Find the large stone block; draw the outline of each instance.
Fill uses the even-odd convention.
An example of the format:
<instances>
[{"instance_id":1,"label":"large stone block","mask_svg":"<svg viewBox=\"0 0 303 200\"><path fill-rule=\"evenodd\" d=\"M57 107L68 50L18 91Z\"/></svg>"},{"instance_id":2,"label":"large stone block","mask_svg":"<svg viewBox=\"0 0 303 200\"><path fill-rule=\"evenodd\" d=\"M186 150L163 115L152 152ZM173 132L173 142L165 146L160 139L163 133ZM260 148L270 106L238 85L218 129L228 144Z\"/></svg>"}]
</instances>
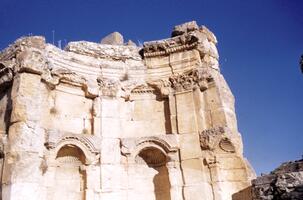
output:
<instances>
[{"instance_id":1,"label":"large stone block","mask_svg":"<svg viewBox=\"0 0 303 200\"><path fill-rule=\"evenodd\" d=\"M108 164L119 164L121 160L120 144L120 140L118 139L107 138L103 138L101 142L101 163Z\"/></svg>"},{"instance_id":2,"label":"large stone block","mask_svg":"<svg viewBox=\"0 0 303 200\"><path fill-rule=\"evenodd\" d=\"M22 200L26 199L37 200L45 200L46 198L44 191L45 191L43 187L40 183L24 182L26 183L16 183L9 185L4 185L2 191L2 199L5 200Z\"/></svg>"},{"instance_id":3,"label":"large stone block","mask_svg":"<svg viewBox=\"0 0 303 200\"><path fill-rule=\"evenodd\" d=\"M33 121L38 121L41 116L41 111L42 111L40 107L43 99L44 91L45 87L41 86L41 77L34 74L23 73L18 75L14 80L11 96L12 100L12 105L11 122L24 121L30 120Z\"/></svg>"},{"instance_id":4,"label":"large stone block","mask_svg":"<svg viewBox=\"0 0 303 200\"><path fill-rule=\"evenodd\" d=\"M128 187L128 183L127 168L124 166L123 166L116 164L102 164L101 167L101 186L102 192L106 192L123 190L124 189L126 190Z\"/></svg>"},{"instance_id":5,"label":"large stone block","mask_svg":"<svg viewBox=\"0 0 303 200\"><path fill-rule=\"evenodd\" d=\"M180 147L180 156L181 160L196 159L200 158L202 155L199 138L199 135L197 134L181 134L179 135Z\"/></svg>"},{"instance_id":6,"label":"large stone block","mask_svg":"<svg viewBox=\"0 0 303 200\"><path fill-rule=\"evenodd\" d=\"M9 138L8 136L10 147L10 152L34 152L38 154L42 157L44 148L45 136L45 130L43 129L37 124L33 122L27 121L29 122L21 122L12 124L9 129Z\"/></svg>"},{"instance_id":7,"label":"large stone block","mask_svg":"<svg viewBox=\"0 0 303 200\"><path fill-rule=\"evenodd\" d=\"M188 186L195 185L199 185L203 180L203 178L202 163L200 159L187 159L189 160L185 160L181 161L181 163L185 185Z\"/></svg>"},{"instance_id":8,"label":"large stone block","mask_svg":"<svg viewBox=\"0 0 303 200\"><path fill-rule=\"evenodd\" d=\"M193 186L188 186L184 187L184 197L185 195L186 199L191 200L203 199L204 200L211 200L215 199L213 197L212 191L208 189L203 185L191 185Z\"/></svg>"},{"instance_id":9,"label":"large stone block","mask_svg":"<svg viewBox=\"0 0 303 200\"><path fill-rule=\"evenodd\" d=\"M177 114L178 128L178 132L182 134L183 133L193 133L197 131L197 126L196 122L195 109L193 97L193 93L191 92L184 92L176 94L176 102Z\"/></svg>"}]
</instances>

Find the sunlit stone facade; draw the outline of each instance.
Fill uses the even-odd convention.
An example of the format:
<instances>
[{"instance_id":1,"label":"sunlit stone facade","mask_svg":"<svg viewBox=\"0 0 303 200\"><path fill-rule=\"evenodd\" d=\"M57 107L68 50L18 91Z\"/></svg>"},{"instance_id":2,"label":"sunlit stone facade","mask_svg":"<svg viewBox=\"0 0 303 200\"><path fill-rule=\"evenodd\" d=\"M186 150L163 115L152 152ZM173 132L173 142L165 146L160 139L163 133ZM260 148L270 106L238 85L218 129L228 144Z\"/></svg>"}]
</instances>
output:
<instances>
[{"instance_id":1,"label":"sunlit stone facade","mask_svg":"<svg viewBox=\"0 0 303 200\"><path fill-rule=\"evenodd\" d=\"M216 37L204 26L199 27L194 21L174 27L171 38L143 43L143 47L137 47L132 43L124 44L99 44L85 41L71 42L62 50L45 42L44 38L39 36L21 38L0 53L0 95L1 170L2 200L95 200L99 199L106 200L231 200L232 195L250 185L250 181L254 176L254 172L244 157L240 133L238 131L234 105L234 98L220 71L216 46ZM121 36L116 33L115 37L119 37L121 43ZM111 42L111 36L105 40Z\"/></svg>"}]
</instances>

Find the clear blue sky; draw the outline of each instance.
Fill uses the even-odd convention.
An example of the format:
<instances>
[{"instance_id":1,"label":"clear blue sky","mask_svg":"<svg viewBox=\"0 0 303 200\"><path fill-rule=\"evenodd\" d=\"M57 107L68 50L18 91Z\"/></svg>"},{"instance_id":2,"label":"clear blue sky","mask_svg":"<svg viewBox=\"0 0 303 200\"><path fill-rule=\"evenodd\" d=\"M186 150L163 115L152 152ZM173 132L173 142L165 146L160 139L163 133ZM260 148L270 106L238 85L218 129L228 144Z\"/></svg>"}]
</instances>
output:
<instances>
[{"instance_id":1,"label":"clear blue sky","mask_svg":"<svg viewBox=\"0 0 303 200\"><path fill-rule=\"evenodd\" d=\"M99 42L102 37L111 32L118 31L122 33L126 39L130 39L141 42L169 37L173 26L187 21L196 20L200 25L204 24L215 33L219 41L218 45L222 73L224 74L236 98L236 107L240 132L242 133L246 157L250 160L257 173L267 172L278 166L281 162L296 159L300 159L303 153L303 74L300 73L298 64L300 56L303 52L303 0L253 0L249 1L239 0L208 0L112 0L72 0L68 1L52 0L0 0L0 49L4 48L20 36L29 34L45 36L48 42L52 42L52 30L55 30L55 41L66 39L67 41L84 40Z\"/></svg>"}]
</instances>

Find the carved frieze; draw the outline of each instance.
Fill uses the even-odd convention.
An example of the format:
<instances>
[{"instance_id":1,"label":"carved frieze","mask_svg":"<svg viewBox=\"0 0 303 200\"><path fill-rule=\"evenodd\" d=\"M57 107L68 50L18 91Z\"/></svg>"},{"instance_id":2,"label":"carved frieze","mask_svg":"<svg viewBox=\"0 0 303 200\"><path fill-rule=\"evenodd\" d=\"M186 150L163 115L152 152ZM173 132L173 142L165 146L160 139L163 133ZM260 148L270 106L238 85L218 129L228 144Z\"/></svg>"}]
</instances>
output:
<instances>
[{"instance_id":1,"label":"carved frieze","mask_svg":"<svg viewBox=\"0 0 303 200\"><path fill-rule=\"evenodd\" d=\"M143 46L143 53L144 57L149 58L147 57L163 56L176 52L183 51L195 48L198 43L198 39L196 36L189 34L184 34L186 35L182 35L167 39L156 41L145 42Z\"/></svg>"},{"instance_id":2,"label":"carved frieze","mask_svg":"<svg viewBox=\"0 0 303 200\"><path fill-rule=\"evenodd\" d=\"M131 93L134 94L144 94L151 93L155 93L155 89L151 87L150 87L147 85L140 85L131 90Z\"/></svg>"}]
</instances>

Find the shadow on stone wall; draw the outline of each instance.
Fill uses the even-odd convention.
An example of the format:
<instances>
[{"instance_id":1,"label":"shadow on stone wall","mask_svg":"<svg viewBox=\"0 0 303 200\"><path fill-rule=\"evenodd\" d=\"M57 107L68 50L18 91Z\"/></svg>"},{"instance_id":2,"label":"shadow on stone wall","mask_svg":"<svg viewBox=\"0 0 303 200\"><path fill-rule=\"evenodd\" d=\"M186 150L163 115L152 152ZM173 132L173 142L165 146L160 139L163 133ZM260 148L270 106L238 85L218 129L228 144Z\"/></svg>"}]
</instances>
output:
<instances>
[{"instance_id":1,"label":"shadow on stone wall","mask_svg":"<svg viewBox=\"0 0 303 200\"><path fill-rule=\"evenodd\" d=\"M252 186L248 187L238 192L233 194L232 196L232 200L252 200L252 187L250 187Z\"/></svg>"}]
</instances>

